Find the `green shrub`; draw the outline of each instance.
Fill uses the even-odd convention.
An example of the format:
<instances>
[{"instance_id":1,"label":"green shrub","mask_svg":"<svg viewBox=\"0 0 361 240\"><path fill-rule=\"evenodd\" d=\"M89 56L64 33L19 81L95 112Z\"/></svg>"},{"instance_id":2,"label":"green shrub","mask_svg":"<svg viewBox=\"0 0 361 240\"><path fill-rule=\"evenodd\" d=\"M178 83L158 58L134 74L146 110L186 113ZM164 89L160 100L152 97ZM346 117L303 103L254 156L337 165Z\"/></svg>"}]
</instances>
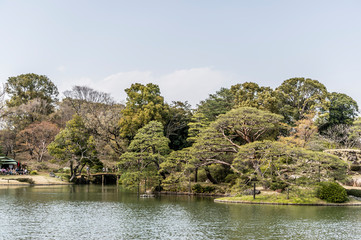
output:
<instances>
[{"instance_id":1,"label":"green shrub","mask_svg":"<svg viewBox=\"0 0 361 240\"><path fill-rule=\"evenodd\" d=\"M357 197L361 197L361 190L357 189L348 189L346 190L347 194L347 195L351 195Z\"/></svg>"},{"instance_id":2,"label":"green shrub","mask_svg":"<svg viewBox=\"0 0 361 240\"><path fill-rule=\"evenodd\" d=\"M271 182L268 180L262 180L260 183L264 189L270 189L271 185Z\"/></svg>"},{"instance_id":3,"label":"green shrub","mask_svg":"<svg viewBox=\"0 0 361 240\"><path fill-rule=\"evenodd\" d=\"M302 176L296 179L297 186L298 185L308 185L312 182L313 182L312 180L304 176Z\"/></svg>"},{"instance_id":4,"label":"green shrub","mask_svg":"<svg viewBox=\"0 0 361 240\"><path fill-rule=\"evenodd\" d=\"M97 164L92 167L91 170L94 170L96 172L101 172L103 167L103 165L101 162Z\"/></svg>"},{"instance_id":5,"label":"green shrub","mask_svg":"<svg viewBox=\"0 0 361 240\"><path fill-rule=\"evenodd\" d=\"M193 192L196 193L211 193L215 191L216 189L216 187L214 186L207 186L203 187L202 185L197 183L198 184L193 185L192 188Z\"/></svg>"},{"instance_id":6,"label":"green shrub","mask_svg":"<svg viewBox=\"0 0 361 240\"><path fill-rule=\"evenodd\" d=\"M203 192L208 193L214 192L216 188L213 186L206 186L203 188Z\"/></svg>"},{"instance_id":7,"label":"green shrub","mask_svg":"<svg viewBox=\"0 0 361 240\"><path fill-rule=\"evenodd\" d=\"M64 181L69 181L71 176L68 174L61 174L60 177L62 181L66 180Z\"/></svg>"},{"instance_id":8,"label":"green shrub","mask_svg":"<svg viewBox=\"0 0 361 240\"><path fill-rule=\"evenodd\" d=\"M154 192L159 192L163 191L163 187L158 185L152 188L153 193Z\"/></svg>"},{"instance_id":9,"label":"green shrub","mask_svg":"<svg viewBox=\"0 0 361 240\"><path fill-rule=\"evenodd\" d=\"M30 175L38 175L38 174L37 170L34 170L30 172Z\"/></svg>"},{"instance_id":10,"label":"green shrub","mask_svg":"<svg viewBox=\"0 0 361 240\"><path fill-rule=\"evenodd\" d=\"M278 182L272 182L270 186L270 189L274 191L279 189L284 190L288 185L287 183L280 181L276 181Z\"/></svg>"},{"instance_id":11,"label":"green shrub","mask_svg":"<svg viewBox=\"0 0 361 240\"><path fill-rule=\"evenodd\" d=\"M193 192L198 193L203 193L204 189L203 188L200 184L196 184L192 186L192 188Z\"/></svg>"},{"instance_id":12,"label":"green shrub","mask_svg":"<svg viewBox=\"0 0 361 240\"><path fill-rule=\"evenodd\" d=\"M236 174L229 174L225 177L224 182L227 183L231 183L229 184L234 185L236 183L236 179L240 176Z\"/></svg>"},{"instance_id":13,"label":"green shrub","mask_svg":"<svg viewBox=\"0 0 361 240\"><path fill-rule=\"evenodd\" d=\"M31 178L17 178L16 180L20 182L26 182L30 184L34 184L35 183L33 179Z\"/></svg>"},{"instance_id":14,"label":"green shrub","mask_svg":"<svg viewBox=\"0 0 361 240\"><path fill-rule=\"evenodd\" d=\"M56 164L58 162L54 159L52 159L48 161L50 162L48 163Z\"/></svg>"},{"instance_id":15,"label":"green shrub","mask_svg":"<svg viewBox=\"0 0 361 240\"><path fill-rule=\"evenodd\" d=\"M38 164L34 167L38 170L48 170L49 169L48 165L44 162Z\"/></svg>"},{"instance_id":16,"label":"green shrub","mask_svg":"<svg viewBox=\"0 0 361 240\"><path fill-rule=\"evenodd\" d=\"M204 182L208 179L206 173L204 169L199 169L198 172L198 182Z\"/></svg>"},{"instance_id":17,"label":"green shrub","mask_svg":"<svg viewBox=\"0 0 361 240\"><path fill-rule=\"evenodd\" d=\"M350 170L353 171L360 171L361 169L361 165L356 165L352 164L350 167Z\"/></svg>"},{"instance_id":18,"label":"green shrub","mask_svg":"<svg viewBox=\"0 0 361 240\"><path fill-rule=\"evenodd\" d=\"M230 169L224 166L225 165L214 164L212 165L210 165L209 168L210 172L214 179L215 179L219 182L225 182L225 179L230 172Z\"/></svg>"},{"instance_id":19,"label":"green shrub","mask_svg":"<svg viewBox=\"0 0 361 240\"><path fill-rule=\"evenodd\" d=\"M346 188L345 190L342 186L335 182L322 182L317 189L316 194L317 197L328 202L335 203L342 203L348 200L347 195Z\"/></svg>"}]
</instances>

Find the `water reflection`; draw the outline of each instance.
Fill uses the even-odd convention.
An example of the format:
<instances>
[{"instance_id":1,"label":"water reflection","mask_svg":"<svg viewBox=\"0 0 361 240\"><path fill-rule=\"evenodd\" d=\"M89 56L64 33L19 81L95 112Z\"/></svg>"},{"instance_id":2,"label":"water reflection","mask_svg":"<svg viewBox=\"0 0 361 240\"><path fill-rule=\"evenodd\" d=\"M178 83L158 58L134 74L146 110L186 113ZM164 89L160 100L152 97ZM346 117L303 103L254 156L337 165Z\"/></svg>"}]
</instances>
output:
<instances>
[{"instance_id":1,"label":"water reflection","mask_svg":"<svg viewBox=\"0 0 361 240\"><path fill-rule=\"evenodd\" d=\"M4 239L68 239L76 237L82 239L218 239L347 239L359 239L361 222L358 217L361 212L361 207L315 207L244 205L214 203L212 198L202 198L187 196L163 196L156 198L139 199L135 193L130 192L119 189L114 186L93 186L14 187L6 187L0 188L0 207L2 223L0 230L0 236Z\"/></svg>"}]
</instances>

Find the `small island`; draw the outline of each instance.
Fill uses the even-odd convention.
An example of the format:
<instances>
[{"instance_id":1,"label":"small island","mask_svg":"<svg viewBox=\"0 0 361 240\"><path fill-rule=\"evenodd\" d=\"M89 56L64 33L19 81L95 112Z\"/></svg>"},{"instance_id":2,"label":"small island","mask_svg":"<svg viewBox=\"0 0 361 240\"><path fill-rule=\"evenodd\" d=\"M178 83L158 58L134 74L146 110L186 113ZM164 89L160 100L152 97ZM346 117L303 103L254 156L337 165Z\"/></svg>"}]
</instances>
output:
<instances>
[{"instance_id":1,"label":"small island","mask_svg":"<svg viewBox=\"0 0 361 240\"><path fill-rule=\"evenodd\" d=\"M289 205L312 206L361 206L361 189L344 189L343 197L334 201L334 199L328 199L324 200L317 197L317 191L303 190L301 193L300 191L293 193L280 193L276 191L264 191L254 197L251 195L242 195L230 197L225 197L217 198L213 201L220 203L230 203L253 204L280 205ZM349 194L346 198L346 194ZM343 191L341 188L341 192Z\"/></svg>"}]
</instances>

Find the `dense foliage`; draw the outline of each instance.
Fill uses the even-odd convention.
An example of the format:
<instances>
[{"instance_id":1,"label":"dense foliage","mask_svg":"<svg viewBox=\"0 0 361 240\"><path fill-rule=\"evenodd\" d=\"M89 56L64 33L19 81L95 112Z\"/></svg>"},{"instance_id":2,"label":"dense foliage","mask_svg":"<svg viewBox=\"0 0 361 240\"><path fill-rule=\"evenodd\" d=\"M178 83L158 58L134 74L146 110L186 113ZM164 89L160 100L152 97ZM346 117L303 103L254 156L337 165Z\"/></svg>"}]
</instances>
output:
<instances>
[{"instance_id":1,"label":"dense foliage","mask_svg":"<svg viewBox=\"0 0 361 240\"><path fill-rule=\"evenodd\" d=\"M320 183L316 193L316 196L321 199L328 201L326 202L337 203L342 203L348 200L346 189L345 189L337 183L335 182L324 182Z\"/></svg>"},{"instance_id":2,"label":"dense foliage","mask_svg":"<svg viewBox=\"0 0 361 240\"><path fill-rule=\"evenodd\" d=\"M178 101L166 103L158 85L150 83L145 85L136 82L125 90L127 97L124 105L113 100L110 95L84 86L76 86L63 93L65 97L59 103L57 88L47 76L33 74L24 74L8 78L4 91L0 93L0 105L2 125L0 132L0 143L3 154L34 163L31 167L38 170L50 163L62 168L67 165L71 167L71 180L75 180L86 166L95 172L101 169L116 168L122 173L121 183L130 188L161 189L179 191L210 192L215 190L214 186L236 190L255 182L271 189L283 189L287 186L297 185L312 186L317 182L332 181L345 181L347 173L356 168L337 157L321 152L330 148L360 148L361 128L361 120L357 118L358 105L352 98L342 93L329 93L324 85L316 80L305 78L293 78L286 80L278 87L274 89L251 82L240 83L213 93L193 109L188 103ZM4 98L2 93L6 93L8 98Z\"/></svg>"},{"instance_id":3,"label":"dense foliage","mask_svg":"<svg viewBox=\"0 0 361 240\"><path fill-rule=\"evenodd\" d=\"M95 145L94 138L85 127L84 123L80 117L76 115L74 115L73 119L66 123L66 127L56 135L55 139L48 147L49 153L56 158L61 161L68 161L70 164L70 168L71 176L70 181L74 181L76 177L81 174L83 168L87 165L91 167L96 166L101 168L102 164L98 158L98 153Z\"/></svg>"}]
</instances>

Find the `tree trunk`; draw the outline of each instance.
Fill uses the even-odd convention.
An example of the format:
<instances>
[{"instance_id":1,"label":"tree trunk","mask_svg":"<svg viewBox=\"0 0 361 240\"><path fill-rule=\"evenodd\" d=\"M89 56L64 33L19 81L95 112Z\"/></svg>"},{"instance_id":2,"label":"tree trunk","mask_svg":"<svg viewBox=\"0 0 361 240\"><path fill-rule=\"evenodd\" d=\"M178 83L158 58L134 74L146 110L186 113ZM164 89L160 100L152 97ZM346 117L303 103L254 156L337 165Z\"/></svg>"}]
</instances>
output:
<instances>
[{"instance_id":1,"label":"tree trunk","mask_svg":"<svg viewBox=\"0 0 361 240\"><path fill-rule=\"evenodd\" d=\"M199 167L195 168L194 178L194 182L196 182L197 184L198 180L198 168Z\"/></svg>"},{"instance_id":2,"label":"tree trunk","mask_svg":"<svg viewBox=\"0 0 361 240\"><path fill-rule=\"evenodd\" d=\"M159 173L163 180L167 178L166 177L165 172L161 171L162 172L159 172L160 168L159 163L156 161L154 161L154 162Z\"/></svg>"},{"instance_id":3,"label":"tree trunk","mask_svg":"<svg viewBox=\"0 0 361 240\"><path fill-rule=\"evenodd\" d=\"M74 167L73 165L73 161L70 161L70 166L71 176L69 180L70 182L74 182L76 181L77 173L79 166L80 165L78 165Z\"/></svg>"},{"instance_id":4,"label":"tree trunk","mask_svg":"<svg viewBox=\"0 0 361 240\"><path fill-rule=\"evenodd\" d=\"M73 161L70 161L70 172L71 176L69 180L73 178Z\"/></svg>"},{"instance_id":5,"label":"tree trunk","mask_svg":"<svg viewBox=\"0 0 361 240\"><path fill-rule=\"evenodd\" d=\"M206 165L205 169L206 175L209 181L214 184L218 184L217 180L213 178L208 167Z\"/></svg>"}]
</instances>

